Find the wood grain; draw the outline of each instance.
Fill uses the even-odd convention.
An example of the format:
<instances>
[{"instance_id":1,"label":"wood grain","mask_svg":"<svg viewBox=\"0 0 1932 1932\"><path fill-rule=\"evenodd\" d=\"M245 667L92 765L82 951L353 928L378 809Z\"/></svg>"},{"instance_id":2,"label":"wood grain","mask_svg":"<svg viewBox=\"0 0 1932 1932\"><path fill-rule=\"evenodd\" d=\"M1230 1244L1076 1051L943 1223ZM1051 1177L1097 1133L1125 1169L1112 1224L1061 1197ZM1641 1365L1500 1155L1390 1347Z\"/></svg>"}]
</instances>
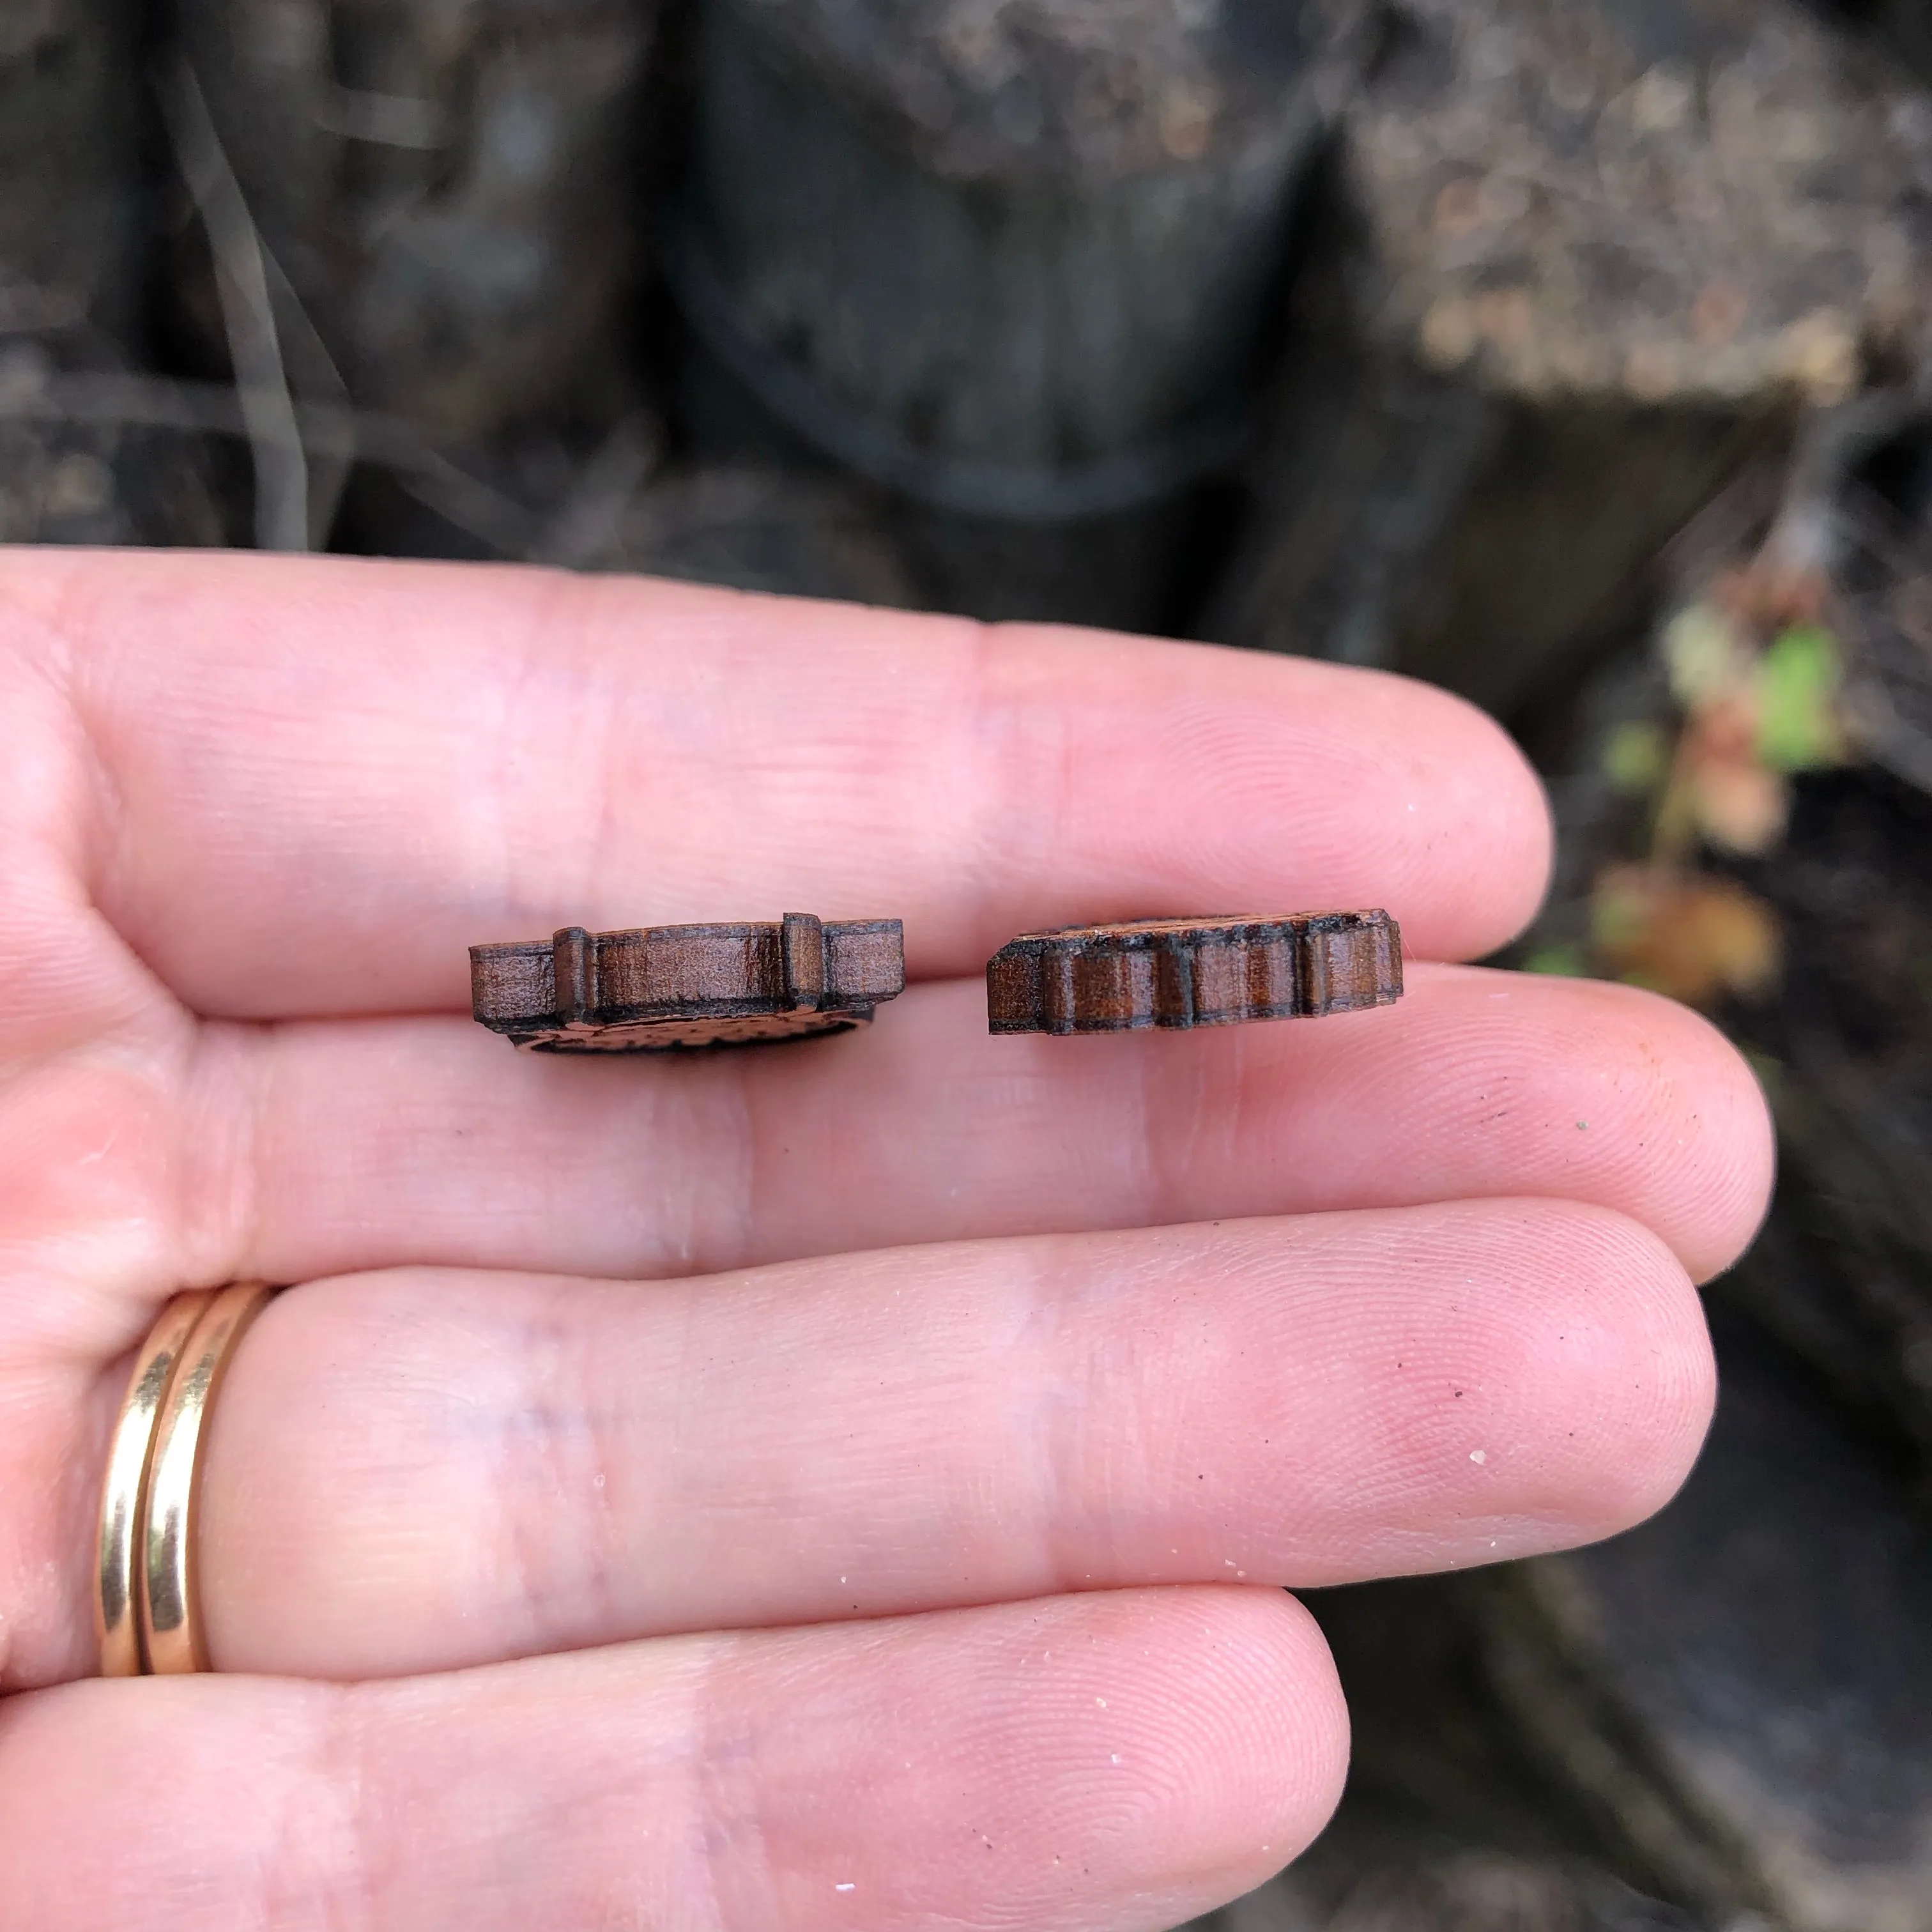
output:
<instances>
[{"instance_id":1,"label":"wood grain","mask_svg":"<svg viewBox=\"0 0 1932 1932\"><path fill-rule=\"evenodd\" d=\"M988 1022L992 1033L1076 1033L1174 1030L1352 1011L1393 1003L1402 991L1400 929L1385 911L1374 910L1296 915L1270 919L1156 920L1066 928L1018 937L996 953L987 967Z\"/></svg>"},{"instance_id":2,"label":"wood grain","mask_svg":"<svg viewBox=\"0 0 1932 1932\"><path fill-rule=\"evenodd\" d=\"M471 947L473 1017L522 1048L562 1053L650 1052L796 1039L851 1029L870 1022L877 1006L904 988L902 929L898 920L825 922L809 914L788 914L781 922L686 925L591 933L578 926L560 929L549 941L484 944Z\"/></svg>"}]
</instances>

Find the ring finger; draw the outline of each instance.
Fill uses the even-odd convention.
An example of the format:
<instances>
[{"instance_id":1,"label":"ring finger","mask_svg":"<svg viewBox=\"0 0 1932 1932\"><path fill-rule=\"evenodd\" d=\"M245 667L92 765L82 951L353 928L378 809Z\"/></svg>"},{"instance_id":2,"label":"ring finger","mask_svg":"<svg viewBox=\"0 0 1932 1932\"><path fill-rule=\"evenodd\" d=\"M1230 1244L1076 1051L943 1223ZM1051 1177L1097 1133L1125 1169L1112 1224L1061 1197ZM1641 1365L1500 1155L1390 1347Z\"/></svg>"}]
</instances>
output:
<instances>
[{"instance_id":1,"label":"ring finger","mask_svg":"<svg viewBox=\"0 0 1932 1932\"><path fill-rule=\"evenodd\" d=\"M414 1262L623 1277L699 1273L901 1244L1418 1203L1506 1192L1592 1201L1643 1221L1702 1276L1734 1259L1761 1214L1772 1156L1764 1105L1747 1066L1712 1027L1684 1009L1628 987L1423 964L1394 1009L1312 1023L1108 1040L988 1039L982 985L958 982L916 987L874 1030L830 1047L622 1066L513 1054L467 1021L423 1018L218 1031L152 1114L179 1124L170 1167L183 1222L166 1279L304 1279Z\"/></svg>"},{"instance_id":2,"label":"ring finger","mask_svg":"<svg viewBox=\"0 0 1932 1932\"><path fill-rule=\"evenodd\" d=\"M1308 1585L1510 1556L1592 1538L1647 1514L1675 1488L1700 1441L1712 1393L1701 1313L1682 1268L1654 1235L1612 1212L1561 1202L1519 1200L882 1252L705 1280L628 1285L452 1271L346 1276L284 1296L242 1344L208 1443L200 1527L204 1609L214 1662L224 1669L356 1678L438 1670L665 1633L880 1616L1140 1583L1234 1580Z\"/></svg>"}]
</instances>

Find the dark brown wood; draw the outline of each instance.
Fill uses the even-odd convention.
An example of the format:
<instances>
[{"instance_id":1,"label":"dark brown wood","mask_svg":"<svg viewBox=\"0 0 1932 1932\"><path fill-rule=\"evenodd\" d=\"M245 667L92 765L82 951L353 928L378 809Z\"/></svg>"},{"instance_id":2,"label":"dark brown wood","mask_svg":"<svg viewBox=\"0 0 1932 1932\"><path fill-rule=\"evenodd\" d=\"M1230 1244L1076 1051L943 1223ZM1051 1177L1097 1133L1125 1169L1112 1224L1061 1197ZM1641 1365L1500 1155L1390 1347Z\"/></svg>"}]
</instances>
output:
<instances>
[{"instance_id":1,"label":"dark brown wood","mask_svg":"<svg viewBox=\"0 0 1932 1932\"><path fill-rule=\"evenodd\" d=\"M851 1029L869 1022L878 1005L904 988L902 929L898 920L825 922L809 914L789 914L780 922L685 925L592 934L578 926L560 929L550 941L486 944L471 947L473 1016L518 1046L554 1053L648 1052L795 1039Z\"/></svg>"},{"instance_id":2,"label":"dark brown wood","mask_svg":"<svg viewBox=\"0 0 1932 1932\"><path fill-rule=\"evenodd\" d=\"M1018 937L994 956L987 966L988 1028L993 1034L1107 1032L1171 1030L1353 1011L1393 1003L1402 991L1400 928L1384 910L1230 920L1154 920L1068 928Z\"/></svg>"}]
</instances>

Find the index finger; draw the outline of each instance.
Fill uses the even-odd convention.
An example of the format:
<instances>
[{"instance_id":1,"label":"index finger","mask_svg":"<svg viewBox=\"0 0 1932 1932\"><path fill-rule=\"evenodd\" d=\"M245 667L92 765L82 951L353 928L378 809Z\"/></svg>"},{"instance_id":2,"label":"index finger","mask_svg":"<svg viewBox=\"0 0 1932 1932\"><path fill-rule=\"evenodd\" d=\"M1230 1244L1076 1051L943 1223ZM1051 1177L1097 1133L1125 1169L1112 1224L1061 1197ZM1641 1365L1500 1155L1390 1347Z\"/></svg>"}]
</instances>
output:
<instances>
[{"instance_id":1,"label":"index finger","mask_svg":"<svg viewBox=\"0 0 1932 1932\"><path fill-rule=\"evenodd\" d=\"M1001 627L636 580L516 568L214 555L17 552L0 556L0 649L63 694L94 772L77 849L92 901L183 1000L203 1014L270 1016L462 1008L468 944L587 927L817 914L902 918L915 976L975 972L1004 940L1027 928L1107 918L1386 905L1422 956L1480 955L1522 924L1544 887L1548 821L1534 776L1499 729L1461 700L1390 676L1303 661L1042 627Z\"/></svg>"}]
</instances>

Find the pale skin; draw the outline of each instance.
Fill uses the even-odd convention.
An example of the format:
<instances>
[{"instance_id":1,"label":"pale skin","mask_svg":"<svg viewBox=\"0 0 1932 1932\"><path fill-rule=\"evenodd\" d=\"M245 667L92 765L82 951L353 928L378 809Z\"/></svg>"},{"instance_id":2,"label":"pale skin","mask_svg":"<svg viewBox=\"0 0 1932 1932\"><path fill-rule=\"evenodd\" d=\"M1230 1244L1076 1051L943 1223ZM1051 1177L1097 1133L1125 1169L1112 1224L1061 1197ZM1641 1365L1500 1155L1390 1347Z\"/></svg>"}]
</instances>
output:
<instances>
[{"instance_id":1,"label":"pale skin","mask_svg":"<svg viewBox=\"0 0 1932 1932\"><path fill-rule=\"evenodd\" d=\"M1318 1634L1286 1587L1471 1565L1603 1537L1664 1504L1696 1454L1714 1383L1695 1282L1737 1256L1766 1204L1772 1138L1749 1071L1700 1019L1640 992L1457 966L1520 928L1544 888L1548 818L1533 776L1496 727L1445 695L1366 672L1204 649L519 571L322 560L0 551L0 1921L37 1928L764 1931L1164 1928L1261 1881L1319 1831L1346 1769L1346 1714ZM779 916L903 918L912 985L864 1035L720 1055L583 1063L519 1054L467 1018L466 946L586 926ZM1161 1038L989 1039L982 964L1019 931L1094 919L1372 906L1398 916L1411 953L1408 998L1384 1012ZM242 1345L208 1442L199 1545L215 1675L94 1682L88 1570L104 1444L132 1348L172 1293L252 1276L291 1284Z\"/></svg>"}]
</instances>

